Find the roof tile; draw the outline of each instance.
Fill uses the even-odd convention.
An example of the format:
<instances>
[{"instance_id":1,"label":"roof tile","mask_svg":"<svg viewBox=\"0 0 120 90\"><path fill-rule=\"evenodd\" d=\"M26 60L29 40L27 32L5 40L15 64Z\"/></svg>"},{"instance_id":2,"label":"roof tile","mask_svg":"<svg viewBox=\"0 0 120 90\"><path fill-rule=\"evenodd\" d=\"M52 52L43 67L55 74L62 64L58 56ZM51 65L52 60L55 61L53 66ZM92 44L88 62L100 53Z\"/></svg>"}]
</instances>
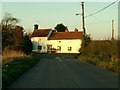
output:
<instances>
[{"instance_id":1,"label":"roof tile","mask_svg":"<svg viewBox=\"0 0 120 90\"><path fill-rule=\"evenodd\" d=\"M71 39L78 39L82 38L83 34L83 32L54 32L50 38L49 40L58 40Z\"/></svg>"},{"instance_id":2,"label":"roof tile","mask_svg":"<svg viewBox=\"0 0 120 90\"><path fill-rule=\"evenodd\" d=\"M38 29L36 30L32 33L31 37L47 37L51 29Z\"/></svg>"}]
</instances>

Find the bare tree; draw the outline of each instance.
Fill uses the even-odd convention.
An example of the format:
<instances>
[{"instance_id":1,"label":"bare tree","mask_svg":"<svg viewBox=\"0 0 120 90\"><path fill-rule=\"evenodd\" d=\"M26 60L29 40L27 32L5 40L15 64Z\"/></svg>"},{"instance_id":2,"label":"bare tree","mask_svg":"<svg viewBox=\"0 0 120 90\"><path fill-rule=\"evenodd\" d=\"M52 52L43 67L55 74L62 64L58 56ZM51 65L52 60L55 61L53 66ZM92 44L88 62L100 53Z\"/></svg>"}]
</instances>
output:
<instances>
[{"instance_id":1,"label":"bare tree","mask_svg":"<svg viewBox=\"0 0 120 90\"><path fill-rule=\"evenodd\" d=\"M12 17L13 16L9 13L5 13L5 15L2 20L1 23L1 25L3 29L5 28L6 29L10 29L15 27L17 23L19 23L20 20L16 18Z\"/></svg>"}]
</instances>

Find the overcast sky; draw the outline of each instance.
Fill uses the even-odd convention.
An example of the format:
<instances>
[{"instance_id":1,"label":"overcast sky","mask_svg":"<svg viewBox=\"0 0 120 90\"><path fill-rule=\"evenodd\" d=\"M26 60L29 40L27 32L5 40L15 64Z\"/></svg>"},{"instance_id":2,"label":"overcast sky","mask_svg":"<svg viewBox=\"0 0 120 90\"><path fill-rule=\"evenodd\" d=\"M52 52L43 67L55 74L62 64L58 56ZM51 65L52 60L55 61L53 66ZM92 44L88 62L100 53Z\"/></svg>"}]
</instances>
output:
<instances>
[{"instance_id":1,"label":"overcast sky","mask_svg":"<svg viewBox=\"0 0 120 90\"><path fill-rule=\"evenodd\" d=\"M74 14L79 13L81 13L81 2L77 2L77 0L74 2L71 0L71 2L69 2L66 0L65 1L67 2L34 2L14 2L16 1L9 2L9 0L3 1L5 0L2 0L2 18L6 12L11 13L13 17L15 17L21 20L22 21L18 24L22 26L23 26L26 32L32 32L33 30L33 26L36 22L39 26L39 28L54 28L57 24L62 23L66 26L67 26L70 31L73 31L75 27L76 28L78 28L80 32L81 30L82 21L81 19L81 15L77 16ZM117 38L118 32L118 3L115 3L115 4L100 12L89 17L85 18L85 25L87 33L91 35L93 39L104 39L111 38L112 26L112 19L115 20L115 35ZM101 9L115 1L117 0L105 0L110 2L94 2L90 2L90 0L84 0L85 2L85 16L87 16ZM30 0L32 1L34 0ZM104 0L100 0L102 1Z\"/></svg>"}]
</instances>

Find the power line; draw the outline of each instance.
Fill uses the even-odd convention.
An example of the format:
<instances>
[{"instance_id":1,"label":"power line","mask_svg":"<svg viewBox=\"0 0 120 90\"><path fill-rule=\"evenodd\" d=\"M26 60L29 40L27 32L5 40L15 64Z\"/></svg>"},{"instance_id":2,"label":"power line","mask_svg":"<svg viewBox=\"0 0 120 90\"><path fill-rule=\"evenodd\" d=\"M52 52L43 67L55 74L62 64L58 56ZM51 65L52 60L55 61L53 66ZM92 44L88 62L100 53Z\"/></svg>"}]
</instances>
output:
<instances>
[{"instance_id":1,"label":"power line","mask_svg":"<svg viewBox=\"0 0 120 90\"><path fill-rule=\"evenodd\" d=\"M107 24L111 22L109 21L103 21L105 22L101 22L89 23L85 25L89 26L87 25L92 25L95 24L93 25L98 24L105 24L106 23Z\"/></svg>"},{"instance_id":2,"label":"power line","mask_svg":"<svg viewBox=\"0 0 120 90\"><path fill-rule=\"evenodd\" d=\"M94 19L97 20L101 22L101 20L94 16L93 20ZM93 14L90 12L91 11L86 8L86 10L89 14Z\"/></svg>"},{"instance_id":3,"label":"power line","mask_svg":"<svg viewBox=\"0 0 120 90\"><path fill-rule=\"evenodd\" d=\"M93 15L93 19L97 20L99 22L91 23L85 24L87 25L96 24L105 23L109 23L111 21L105 21L101 20L98 18L94 16ZM91 14L90 9L89 11L87 7L86 10L89 14Z\"/></svg>"},{"instance_id":4,"label":"power line","mask_svg":"<svg viewBox=\"0 0 120 90\"><path fill-rule=\"evenodd\" d=\"M103 8L98 11L87 16L85 16L85 18L89 17L102 11L111 6L120 0L116 0L116 1Z\"/></svg>"}]
</instances>

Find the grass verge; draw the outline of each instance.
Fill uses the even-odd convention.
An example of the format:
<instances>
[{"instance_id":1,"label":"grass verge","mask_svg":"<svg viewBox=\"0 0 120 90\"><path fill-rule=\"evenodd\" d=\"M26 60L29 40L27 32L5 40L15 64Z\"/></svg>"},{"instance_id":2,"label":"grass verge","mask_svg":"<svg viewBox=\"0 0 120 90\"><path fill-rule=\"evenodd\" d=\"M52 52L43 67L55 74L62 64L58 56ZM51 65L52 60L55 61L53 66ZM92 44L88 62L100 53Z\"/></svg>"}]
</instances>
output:
<instances>
[{"instance_id":1,"label":"grass verge","mask_svg":"<svg viewBox=\"0 0 120 90\"><path fill-rule=\"evenodd\" d=\"M2 89L4 89L10 84L20 77L21 75L32 67L38 62L39 62L39 57L31 55L31 56L18 57L10 58L9 59L11 60L3 60L2 67Z\"/></svg>"},{"instance_id":2,"label":"grass verge","mask_svg":"<svg viewBox=\"0 0 120 90\"><path fill-rule=\"evenodd\" d=\"M81 60L79 61L84 61L89 62L96 65L109 70L115 72L120 72L120 61L118 60L111 60L111 58L106 58L101 56L97 56L93 55L95 56L82 54L78 56L77 55L77 59Z\"/></svg>"}]
</instances>

